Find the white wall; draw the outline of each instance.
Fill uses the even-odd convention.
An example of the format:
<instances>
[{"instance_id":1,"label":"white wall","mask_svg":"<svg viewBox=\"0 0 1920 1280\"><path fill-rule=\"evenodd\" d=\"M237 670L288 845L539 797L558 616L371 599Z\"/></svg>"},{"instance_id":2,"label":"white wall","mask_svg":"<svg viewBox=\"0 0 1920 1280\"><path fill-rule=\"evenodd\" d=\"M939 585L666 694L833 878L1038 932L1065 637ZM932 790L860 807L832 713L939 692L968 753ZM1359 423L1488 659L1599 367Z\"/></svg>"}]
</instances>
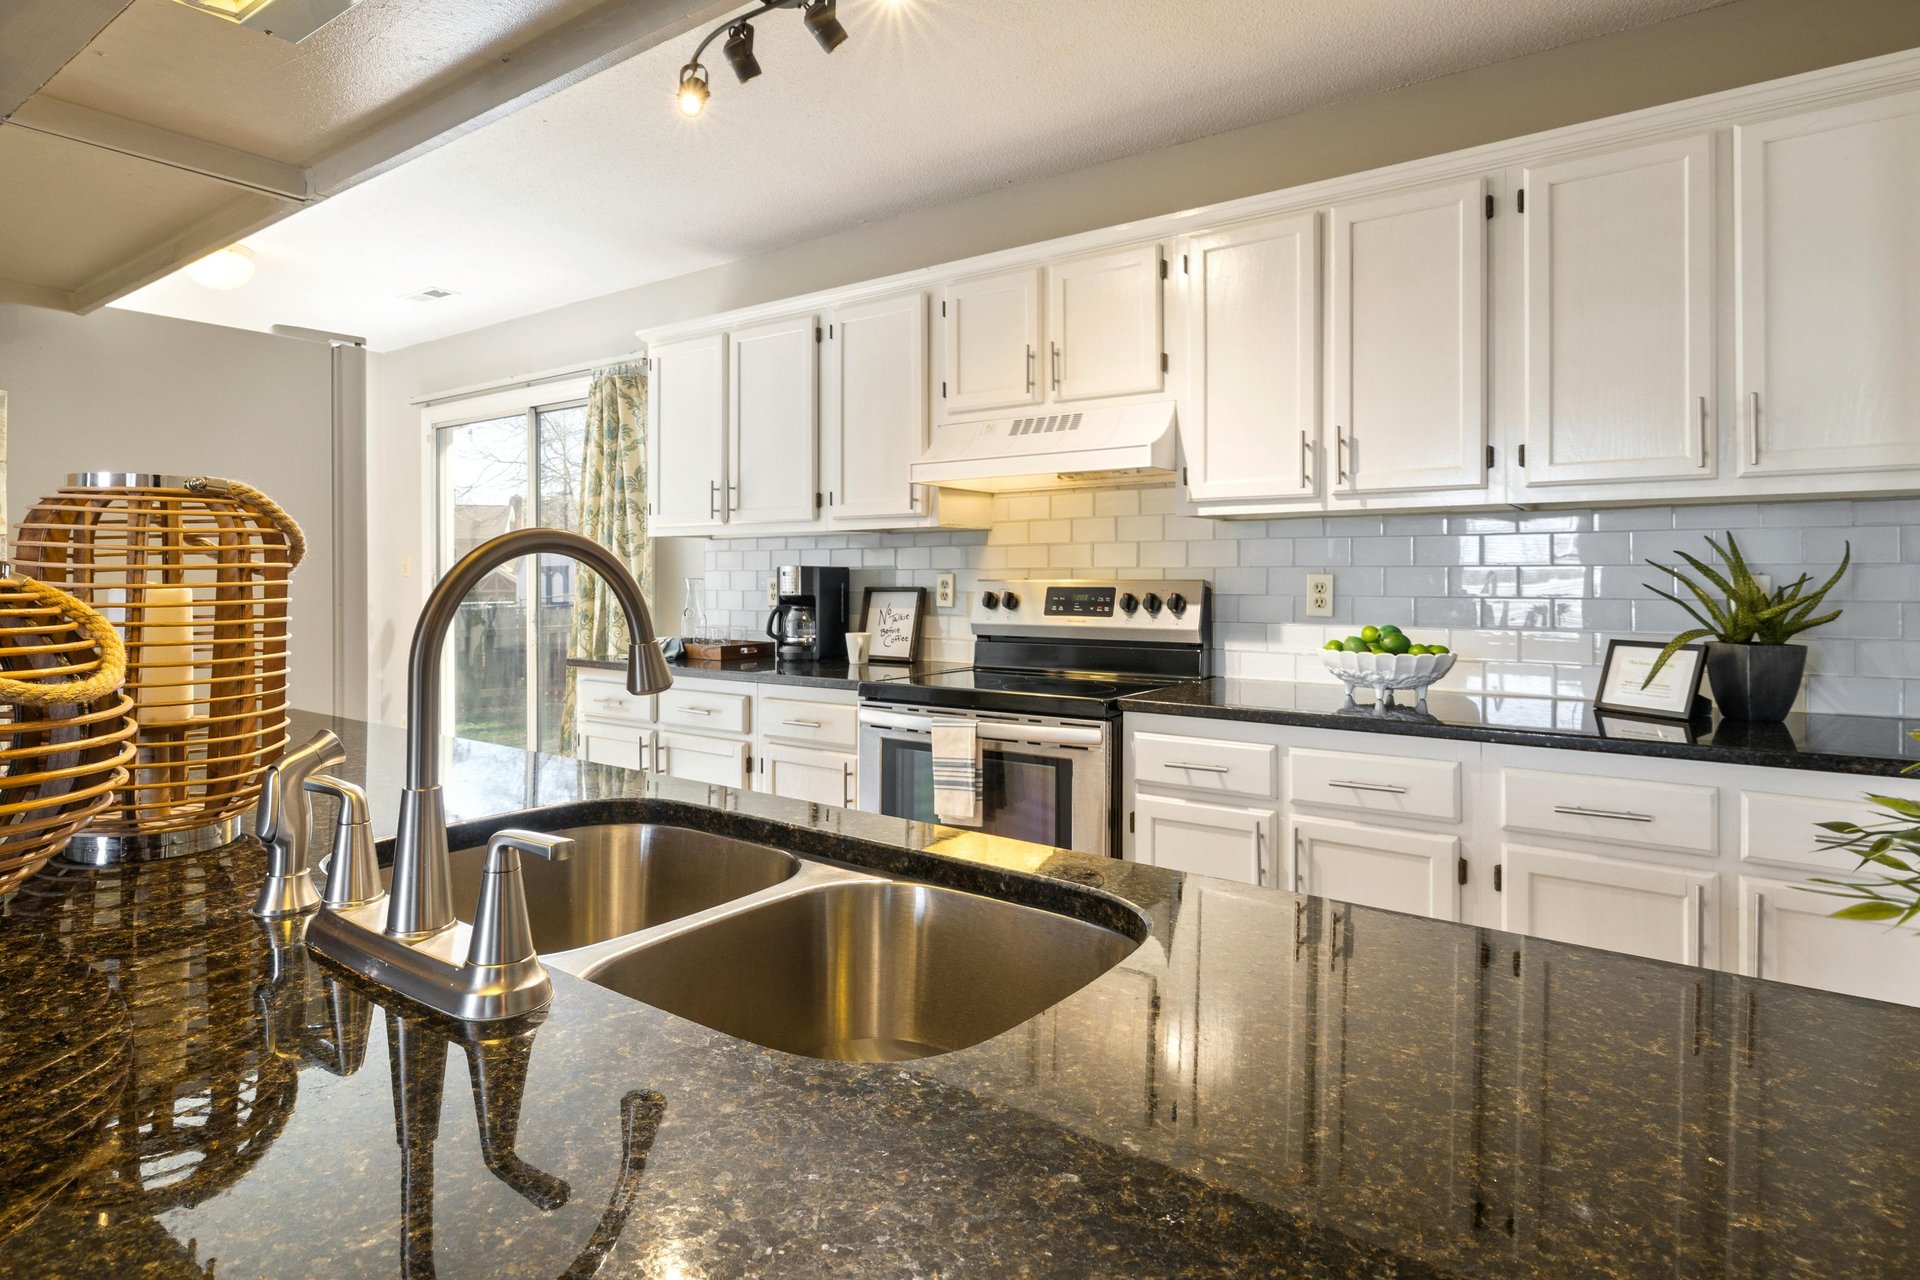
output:
<instances>
[{"instance_id":1,"label":"white wall","mask_svg":"<svg viewBox=\"0 0 1920 1280\"><path fill-rule=\"evenodd\" d=\"M369 717L394 721L403 707L405 638L427 588L419 511L426 490L414 397L632 351L637 330L1196 206L1265 192L1860 59L1920 44L1920 5L1911 0L1739 0L1713 9L1223 134L1009 187L939 208L922 210L733 263L375 357L370 397L369 584L373 639L369 668ZM662 546L656 573L664 628L677 621L681 576L701 572L705 546L697 539Z\"/></svg>"},{"instance_id":2,"label":"white wall","mask_svg":"<svg viewBox=\"0 0 1920 1280\"><path fill-rule=\"evenodd\" d=\"M56 489L70 472L97 470L206 474L243 480L267 492L292 513L309 537L309 555L293 576L291 698L296 707L332 708L333 646L331 618L336 586L332 539L331 359L324 345L111 309L87 317L0 304L0 387L8 391L7 515L16 523L39 497Z\"/></svg>"}]
</instances>

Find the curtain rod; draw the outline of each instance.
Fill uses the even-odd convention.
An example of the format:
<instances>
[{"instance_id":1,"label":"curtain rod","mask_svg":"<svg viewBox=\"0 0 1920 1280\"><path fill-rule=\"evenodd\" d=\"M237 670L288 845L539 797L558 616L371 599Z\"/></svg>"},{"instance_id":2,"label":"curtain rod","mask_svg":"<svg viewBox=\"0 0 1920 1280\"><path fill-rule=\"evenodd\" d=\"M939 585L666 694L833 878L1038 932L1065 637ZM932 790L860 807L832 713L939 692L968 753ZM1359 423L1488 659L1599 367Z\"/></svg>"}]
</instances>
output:
<instances>
[{"instance_id":1,"label":"curtain rod","mask_svg":"<svg viewBox=\"0 0 1920 1280\"><path fill-rule=\"evenodd\" d=\"M502 380L444 390L412 398L409 403L415 407L431 407L502 391L527 388L584 376L602 367L640 361L645 353L637 351L594 360L590 363L568 366L522 374Z\"/></svg>"}]
</instances>

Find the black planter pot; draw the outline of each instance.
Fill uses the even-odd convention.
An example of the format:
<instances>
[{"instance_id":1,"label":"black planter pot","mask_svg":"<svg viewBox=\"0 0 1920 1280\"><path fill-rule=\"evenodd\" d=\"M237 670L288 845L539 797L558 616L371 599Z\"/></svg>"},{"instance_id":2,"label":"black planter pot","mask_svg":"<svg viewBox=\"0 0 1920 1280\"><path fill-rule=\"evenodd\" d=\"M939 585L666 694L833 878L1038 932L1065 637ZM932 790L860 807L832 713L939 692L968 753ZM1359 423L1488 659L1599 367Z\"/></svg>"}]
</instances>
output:
<instances>
[{"instance_id":1,"label":"black planter pot","mask_svg":"<svg viewBox=\"0 0 1920 1280\"><path fill-rule=\"evenodd\" d=\"M1722 716L1727 719L1760 722L1781 722L1789 713L1801 686L1807 652L1804 646L1714 643L1707 644L1706 666L1709 683Z\"/></svg>"}]
</instances>

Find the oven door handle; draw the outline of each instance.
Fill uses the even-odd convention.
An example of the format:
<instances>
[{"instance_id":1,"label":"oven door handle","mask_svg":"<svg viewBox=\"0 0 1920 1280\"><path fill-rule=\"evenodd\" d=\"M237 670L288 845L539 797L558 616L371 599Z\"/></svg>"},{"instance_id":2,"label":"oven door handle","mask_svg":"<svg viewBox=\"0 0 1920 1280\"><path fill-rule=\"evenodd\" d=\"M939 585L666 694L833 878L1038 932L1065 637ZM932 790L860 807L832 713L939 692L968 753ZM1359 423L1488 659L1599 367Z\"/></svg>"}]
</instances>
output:
<instances>
[{"instance_id":1,"label":"oven door handle","mask_svg":"<svg viewBox=\"0 0 1920 1280\"><path fill-rule=\"evenodd\" d=\"M1019 724L982 720L977 722L977 734L983 740L1001 742L1024 742L1069 746L1100 746L1105 738L1101 729L1063 726ZM929 733L937 718L916 715L863 710L858 718L861 728L898 729Z\"/></svg>"}]
</instances>

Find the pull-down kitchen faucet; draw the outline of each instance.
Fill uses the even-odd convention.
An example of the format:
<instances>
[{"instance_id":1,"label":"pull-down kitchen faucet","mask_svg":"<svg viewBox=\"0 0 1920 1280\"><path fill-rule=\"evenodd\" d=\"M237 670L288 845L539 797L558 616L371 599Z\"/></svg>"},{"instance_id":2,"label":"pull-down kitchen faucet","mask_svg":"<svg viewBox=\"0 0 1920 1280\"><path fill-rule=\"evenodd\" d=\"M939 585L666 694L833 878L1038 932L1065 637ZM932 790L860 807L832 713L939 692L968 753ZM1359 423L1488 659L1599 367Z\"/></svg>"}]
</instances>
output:
<instances>
[{"instance_id":1,"label":"pull-down kitchen faucet","mask_svg":"<svg viewBox=\"0 0 1920 1280\"><path fill-rule=\"evenodd\" d=\"M439 781L441 657L448 631L465 596L493 570L522 555L560 554L595 570L622 603L630 638L628 688L638 696L660 692L673 683L640 590L629 571L607 548L575 533L531 527L495 537L466 555L432 590L415 629L410 650L406 773L388 893L348 906L356 894L330 892L307 933L312 949L381 984L453 1017L480 1022L513 1017L546 1005L552 986L533 952L518 859L520 851L556 859L568 856L572 843L527 832L501 832L491 842L473 927L458 923L453 912L445 807Z\"/></svg>"}]
</instances>

